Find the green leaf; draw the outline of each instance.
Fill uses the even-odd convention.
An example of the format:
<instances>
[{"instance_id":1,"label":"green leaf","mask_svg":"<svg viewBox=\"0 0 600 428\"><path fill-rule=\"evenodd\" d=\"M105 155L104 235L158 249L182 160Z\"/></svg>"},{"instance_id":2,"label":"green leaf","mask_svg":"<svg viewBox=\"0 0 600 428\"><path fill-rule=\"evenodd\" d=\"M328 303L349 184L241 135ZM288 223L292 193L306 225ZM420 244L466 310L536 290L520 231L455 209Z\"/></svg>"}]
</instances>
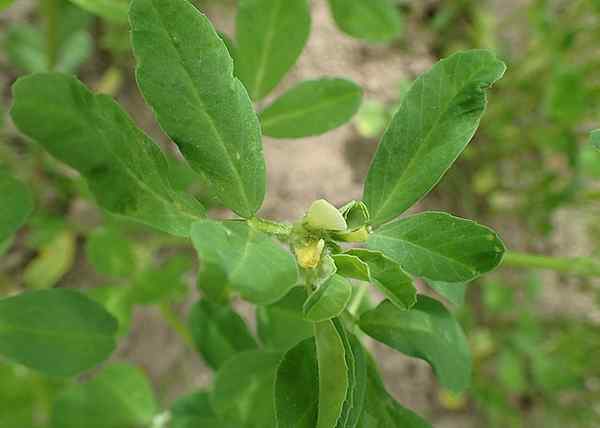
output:
<instances>
[{"instance_id":1,"label":"green leaf","mask_svg":"<svg viewBox=\"0 0 600 428\"><path fill-rule=\"evenodd\" d=\"M108 20L120 23L127 23L127 15L129 4L129 0L69 0L83 9Z\"/></svg>"},{"instance_id":2,"label":"green leaf","mask_svg":"<svg viewBox=\"0 0 600 428\"><path fill-rule=\"evenodd\" d=\"M169 258L165 263L158 267L153 266L145 270L134 278L130 296L133 302L145 305L158 304L170 300L176 300L186 294L188 290L184 275L189 272L192 266L191 260L188 256L180 255Z\"/></svg>"},{"instance_id":3,"label":"green leaf","mask_svg":"<svg viewBox=\"0 0 600 428\"><path fill-rule=\"evenodd\" d=\"M236 61L236 69L242 81L246 87L252 99L259 100L265 97L281 80L296 62L307 42L310 31L310 14L308 0L240 0L236 22L236 40L238 48Z\"/></svg>"},{"instance_id":4,"label":"green leaf","mask_svg":"<svg viewBox=\"0 0 600 428\"><path fill-rule=\"evenodd\" d=\"M339 210L343 216L347 223L348 229L356 229L364 225L369 221L370 217L369 211L365 204L361 201L353 200L345 205L341 208Z\"/></svg>"},{"instance_id":5,"label":"green leaf","mask_svg":"<svg viewBox=\"0 0 600 428\"><path fill-rule=\"evenodd\" d=\"M109 228L98 228L91 233L86 242L86 254L89 261L98 272L104 275L115 277L127 277L134 273L136 266L136 262L134 250L127 239L117 230Z\"/></svg>"},{"instance_id":6,"label":"green leaf","mask_svg":"<svg viewBox=\"0 0 600 428\"><path fill-rule=\"evenodd\" d=\"M240 352L257 348L257 343L242 318L229 306L213 303L207 300L201 300L192 307L189 318L190 332L198 351L211 368L217 369L229 358Z\"/></svg>"},{"instance_id":7,"label":"green leaf","mask_svg":"<svg viewBox=\"0 0 600 428\"><path fill-rule=\"evenodd\" d=\"M99 303L113 316L117 319L119 325L118 336L123 336L129 333L133 309L133 303L130 298L130 288L122 286L103 286L87 290L87 296Z\"/></svg>"},{"instance_id":8,"label":"green leaf","mask_svg":"<svg viewBox=\"0 0 600 428\"><path fill-rule=\"evenodd\" d=\"M441 385L455 392L463 391L469 384L471 375L471 359L468 343L461 327L444 306L436 300L419 294L417 303L410 311L401 311L388 301L382 302L377 308L362 315L359 322L360 328L366 333L377 340L407 355L425 360L432 366Z\"/></svg>"},{"instance_id":9,"label":"green leaf","mask_svg":"<svg viewBox=\"0 0 600 428\"><path fill-rule=\"evenodd\" d=\"M252 217L260 207L264 198L266 185L265 169L259 123L251 102L241 82L233 77L233 62L222 40L217 34L208 19L187 0L134 0L131 5L130 14L133 46L138 65L136 71L138 84L147 102L151 105L162 128L178 146L192 168L205 175L224 204L243 217Z\"/></svg>"},{"instance_id":10,"label":"green leaf","mask_svg":"<svg viewBox=\"0 0 600 428\"><path fill-rule=\"evenodd\" d=\"M338 254L332 255L336 265L338 274L348 278L356 279L367 282L371 282L371 271L370 273L369 265L356 255L352 255L348 253L342 253Z\"/></svg>"},{"instance_id":11,"label":"green leaf","mask_svg":"<svg viewBox=\"0 0 600 428\"><path fill-rule=\"evenodd\" d=\"M463 306L465 302L465 298L468 285L469 284L465 282L453 283L438 281L426 280L428 286L432 288L436 292L440 295L445 298L451 303L459 307Z\"/></svg>"},{"instance_id":12,"label":"green leaf","mask_svg":"<svg viewBox=\"0 0 600 428\"><path fill-rule=\"evenodd\" d=\"M140 370L132 366L124 364L115 364L106 368L90 381L82 384L76 384L64 391L54 404L52 423L52 428L80 428L84 426L88 428L116 428L148 426L157 410L157 406L149 381Z\"/></svg>"},{"instance_id":13,"label":"green leaf","mask_svg":"<svg viewBox=\"0 0 600 428\"><path fill-rule=\"evenodd\" d=\"M382 224L401 214L431 190L464 149L474 134L486 105L486 89L503 75L506 66L490 52L485 50L473 50L457 53L439 62L416 80L403 100L402 104L384 135L376 153L366 180L363 199L368 207L374 225Z\"/></svg>"},{"instance_id":14,"label":"green leaf","mask_svg":"<svg viewBox=\"0 0 600 428\"><path fill-rule=\"evenodd\" d=\"M355 256L368 265L369 281L374 285L395 305L401 309L410 309L416 302L416 290L413 284L412 278L406 274L399 264L387 257L382 252L356 248L345 253L351 256Z\"/></svg>"},{"instance_id":15,"label":"green leaf","mask_svg":"<svg viewBox=\"0 0 600 428\"><path fill-rule=\"evenodd\" d=\"M202 427L211 428L215 427L224 428L240 428L232 424L219 420L210 403L210 393L206 392L197 392L180 398L176 400L171 409L171 421L170 428L197 428Z\"/></svg>"},{"instance_id":16,"label":"green leaf","mask_svg":"<svg viewBox=\"0 0 600 428\"><path fill-rule=\"evenodd\" d=\"M305 318L313 322L319 322L328 320L341 314L347 306L352 296L352 285L343 277L339 275L333 275L316 289L308 298L303 307L303 311Z\"/></svg>"},{"instance_id":17,"label":"green leaf","mask_svg":"<svg viewBox=\"0 0 600 428\"><path fill-rule=\"evenodd\" d=\"M471 280L497 267L503 258L505 247L498 235L491 229L471 221L440 212L426 212L405 218L383 226L369 237L368 247L381 251L401 265L409 273L435 281L454 282L463 282Z\"/></svg>"},{"instance_id":18,"label":"green leaf","mask_svg":"<svg viewBox=\"0 0 600 428\"><path fill-rule=\"evenodd\" d=\"M598 130L592 130L590 133L590 142L592 146L598 150L600 150L600 129L596 129Z\"/></svg>"},{"instance_id":19,"label":"green leaf","mask_svg":"<svg viewBox=\"0 0 600 428\"><path fill-rule=\"evenodd\" d=\"M195 247L201 259L201 270L199 274L199 281L218 281L219 287L230 288L240 293L243 298L255 304L267 304L275 302L284 296L296 284L298 277L298 271L295 259L291 254L283 249L268 236L251 228L245 222L233 221L219 222L211 220L200 220L193 225L191 235Z\"/></svg>"},{"instance_id":20,"label":"green leaf","mask_svg":"<svg viewBox=\"0 0 600 428\"><path fill-rule=\"evenodd\" d=\"M23 281L27 288L34 289L44 289L52 287L58 283L63 277L67 273L71 270L75 261L76 251L76 236L69 229L64 229L59 233L50 241L41 245L38 249L38 254L27 266L23 272Z\"/></svg>"},{"instance_id":21,"label":"green leaf","mask_svg":"<svg viewBox=\"0 0 600 428\"><path fill-rule=\"evenodd\" d=\"M388 41L396 37L402 29L403 19L396 7L390 0L329 0L329 4L336 23L339 28L350 36L366 40L372 42L383 42Z\"/></svg>"},{"instance_id":22,"label":"green leaf","mask_svg":"<svg viewBox=\"0 0 600 428\"><path fill-rule=\"evenodd\" d=\"M80 67L92 54L94 50L94 44L90 34L86 31L78 31L65 40L59 51L55 70L67 73L75 73Z\"/></svg>"},{"instance_id":23,"label":"green leaf","mask_svg":"<svg viewBox=\"0 0 600 428\"><path fill-rule=\"evenodd\" d=\"M78 171L86 178L92 192L101 206L114 214L123 215L170 233L181 236L188 236L191 223L205 213L203 207L191 197L174 191L168 181L163 175L167 169L167 163L159 147L135 126L129 117L114 100L104 95L94 95L83 84L73 77L54 73L45 73L20 78L13 86L14 103L11 112L14 122L21 131L39 143L54 156ZM57 98L61 100L60 106L55 105Z\"/></svg>"},{"instance_id":24,"label":"green leaf","mask_svg":"<svg viewBox=\"0 0 600 428\"><path fill-rule=\"evenodd\" d=\"M362 89L353 82L344 79L334 78L323 78L321 79L301 82L278 98L261 112L260 117L263 133L274 138L301 138L322 134L338 127L349 121L358 110L362 100Z\"/></svg>"},{"instance_id":25,"label":"green leaf","mask_svg":"<svg viewBox=\"0 0 600 428\"><path fill-rule=\"evenodd\" d=\"M20 181L1 171L0 173L0 242L7 240L23 225L32 212L34 207L34 201L33 196L29 188Z\"/></svg>"},{"instance_id":26,"label":"green leaf","mask_svg":"<svg viewBox=\"0 0 600 428\"><path fill-rule=\"evenodd\" d=\"M365 409L356 428L432 428L432 426L416 414L400 405L386 390L383 382L372 359L369 357L367 367L367 384Z\"/></svg>"},{"instance_id":27,"label":"green leaf","mask_svg":"<svg viewBox=\"0 0 600 428\"><path fill-rule=\"evenodd\" d=\"M0 0L0 11L4 10L11 6L14 2L14 0Z\"/></svg>"},{"instance_id":28,"label":"green leaf","mask_svg":"<svg viewBox=\"0 0 600 428\"><path fill-rule=\"evenodd\" d=\"M315 338L309 338L299 343L286 353L277 370L275 386L275 403L278 428L316 428L319 400L319 375L316 351Z\"/></svg>"},{"instance_id":29,"label":"green leaf","mask_svg":"<svg viewBox=\"0 0 600 428\"><path fill-rule=\"evenodd\" d=\"M347 396L349 384L348 377L348 367L346 361L344 344L338 332L331 321L327 321L315 324L315 331L316 351L318 364L319 397L318 412L318 416L316 428L328 428L335 427L342 413L343 406Z\"/></svg>"},{"instance_id":30,"label":"green leaf","mask_svg":"<svg viewBox=\"0 0 600 428\"><path fill-rule=\"evenodd\" d=\"M216 375L214 389L211 400L216 413L224 420L235 423L240 427L247 428L254 428L273 427L277 426L274 398L273 392L276 372L282 357L282 353L262 350L254 350L241 353L226 361L220 368Z\"/></svg>"},{"instance_id":31,"label":"green leaf","mask_svg":"<svg viewBox=\"0 0 600 428\"><path fill-rule=\"evenodd\" d=\"M302 287L294 287L284 298L271 305L256 307L257 328L258 334L263 344L268 348L278 349L286 351L302 341L313 336L313 323L306 320L303 315L302 308L306 298L306 290Z\"/></svg>"},{"instance_id":32,"label":"green leaf","mask_svg":"<svg viewBox=\"0 0 600 428\"><path fill-rule=\"evenodd\" d=\"M70 376L91 368L103 361L112 353L115 347L115 336L118 326L116 320L97 303L74 291L55 289L28 292L0 300L0 353L12 360L45 373L58 376Z\"/></svg>"}]
</instances>

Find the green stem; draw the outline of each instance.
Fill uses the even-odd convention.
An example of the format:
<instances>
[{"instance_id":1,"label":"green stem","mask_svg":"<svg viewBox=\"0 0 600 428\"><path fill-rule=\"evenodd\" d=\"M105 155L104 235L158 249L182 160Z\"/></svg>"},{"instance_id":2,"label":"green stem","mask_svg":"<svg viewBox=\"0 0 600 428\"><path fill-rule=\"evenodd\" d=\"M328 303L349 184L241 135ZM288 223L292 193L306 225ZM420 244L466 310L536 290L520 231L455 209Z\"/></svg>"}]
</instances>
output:
<instances>
[{"instance_id":1,"label":"green stem","mask_svg":"<svg viewBox=\"0 0 600 428\"><path fill-rule=\"evenodd\" d=\"M502 266L507 267L531 269L546 269L558 272L577 275L587 277L600 277L600 262L588 257L578 257L574 258L562 257L553 257L517 252L507 252L503 261Z\"/></svg>"},{"instance_id":2,"label":"green stem","mask_svg":"<svg viewBox=\"0 0 600 428\"><path fill-rule=\"evenodd\" d=\"M58 52L58 0L41 0L42 4L42 8L46 19L46 38L47 60L48 70L51 71L55 68L57 62Z\"/></svg>"},{"instance_id":3,"label":"green stem","mask_svg":"<svg viewBox=\"0 0 600 428\"><path fill-rule=\"evenodd\" d=\"M182 323L175 312L172 307L168 302L163 302L165 303L161 303L160 308L162 315L164 319L174 331L176 331L185 343L193 350L195 349L194 341L190 332L186 325Z\"/></svg>"},{"instance_id":4,"label":"green stem","mask_svg":"<svg viewBox=\"0 0 600 428\"><path fill-rule=\"evenodd\" d=\"M348 306L348 311L354 318L356 315L356 313L360 307L361 304L368 291L368 287L363 284L362 284L356 293L352 300Z\"/></svg>"},{"instance_id":5,"label":"green stem","mask_svg":"<svg viewBox=\"0 0 600 428\"><path fill-rule=\"evenodd\" d=\"M253 228L257 230L268 234L275 235L280 238L287 238L290 234L292 230L292 226L288 224L281 223L256 217L247 220L248 224Z\"/></svg>"}]
</instances>

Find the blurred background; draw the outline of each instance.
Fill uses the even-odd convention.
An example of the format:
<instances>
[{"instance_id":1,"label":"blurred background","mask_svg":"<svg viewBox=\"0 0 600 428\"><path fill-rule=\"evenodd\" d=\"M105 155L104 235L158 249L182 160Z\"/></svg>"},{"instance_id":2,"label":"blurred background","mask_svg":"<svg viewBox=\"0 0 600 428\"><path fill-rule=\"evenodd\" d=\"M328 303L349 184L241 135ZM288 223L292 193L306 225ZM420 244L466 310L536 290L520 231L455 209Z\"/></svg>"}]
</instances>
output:
<instances>
[{"instance_id":1,"label":"blurred background","mask_svg":"<svg viewBox=\"0 0 600 428\"><path fill-rule=\"evenodd\" d=\"M300 217L311 202L322 197L338 205L362 196L362 184L377 142L413 79L440 58L463 48L492 48L509 65L506 75L490 92L488 109L478 133L462 157L430 195L416 209L444 210L495 227L513 252L500 269L470 284L454 286L441 297L458 315L468 335L475 360L472 390L456 396L438 387L428 365L371 343L379 358L387 386L401 402L441 428L500 427L600 427L600 279L600 153L588 144L589 129L600 127L600 0L394 0L401 30L385 43L372 43L344 33L334 23L325 0L312 0L312 34L298 63L277 90L275 96L302 79L333 75L351 78L365 89L364 105L351 123L320 137L301 140L264 140L269 178L268 197L261 216L292 221ZM114 1L108 10L83 0L18 0L0 14L0 167L26 182L34 192L36 209L27 226L10 242L0 243L0 297L30 288L73 287L84 289L119 318L123 337L113 361L132 361L149 375L164 409L179 395L209 384L212 375L191 346L176 334L191 303L188 291L194 289L196 259L189 243L107 215L97 208L81 178L17 133L5 111L11 104L10 85L20 75L52 69L72 73L94 89L115 96L143 129L172 154L170 174L177 187L191 191L218 216L227 215L204 185L203 180L182 163L146 107L135 84L126 15L127 1ZM48 378L0 359L0 428L46 428L53 400L68 382ZM195 2L225 35L234 33L236 1L204 0ZM239 309L253 323L252 309L240 303ZM421 284L423 292L436 294L439 287ZM124 297L124 289L134 289L135 301Z\"/></svg>"}]
</instances>

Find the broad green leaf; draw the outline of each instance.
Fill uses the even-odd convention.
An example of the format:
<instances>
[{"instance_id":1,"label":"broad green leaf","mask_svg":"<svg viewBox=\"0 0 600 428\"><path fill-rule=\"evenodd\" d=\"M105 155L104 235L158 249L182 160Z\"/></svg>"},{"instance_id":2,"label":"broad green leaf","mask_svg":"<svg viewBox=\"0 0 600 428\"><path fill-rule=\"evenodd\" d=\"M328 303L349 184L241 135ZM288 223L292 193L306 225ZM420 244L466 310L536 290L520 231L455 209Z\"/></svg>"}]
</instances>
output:
<instances>
[{"instance_id":1,"label":"broad green leaf","mask_svg":"<svg viewBox=\"0 0 600 428\"><path fill-rule=\"evenodd\" d=\"M205 175L213 185L216 193L224 204L242 217L252 217L260 207L264 198L266 184L265 169L259 123L251 102L242 83L233 76L233 63L222 40L217 34L208 19L187 0L132 0L130 12L133 45L137 63L136 73L138 84L147 102L151 105L162 128L178 146L192 168Z\"/></svg>"},{"instance_id":2,"label":"broad green leaf","mask_svg":"<svg viewBox=\"0 0 600 428\"><path fill-rule=\"evenodd\" d=\"M198 428L202 427L211 428L240 428L232 424L220 420L214 411L211 405L209 392L197 392L180 398L176 400L171 409L171 417L170 428Z\"/></svg>"},{"instance_id":3,"label":"broad green leaf","mask_svg":"<svg viewBox=\"0 0 600 428\"><path fill-rule=\"evenodd\" d=\"M337 273L342 276L368 282L371 281L371 274L369 265L356 255L352 255L348 253L340 253L340 254L331 255L337 267Z\"/></svg>"},{"instance_id":4,"label":"broad green leaf","mask_svg":"<svg viewBox=\"0 0 600 428\"><path fill-rule=\"evenodd\" d=\"M347 225L343 216L337 208L327 201L322 199L313 202L309 208L305 217L304 222L306 226L312 229L319 230L342 231L347 230Z\"/></svg>"},{"instance_id":5,"label":"broad green leaf","mask_svg":"<svg viewBox=\"0 0 600 428\"><path fill-rule=\"evenodd\" d=\"M334 78L323 78L321 79L301 82L278 98L260 113L260 117L263 134L276 138L301 138L322 134L338 127L349 121L358 110L362 100L362 89L353 82L344 79Z\"/></svg>"},{"instance_id":6,"label":"broad green leaf","mask_svg":"<svg viewBox=\"0 0 600 428\"><path fill-rule=\"evenodd\" d=\"M14 3L14 0L0 0L0 11L1 11L8 8L9 7Z\"/></svg>"},{"instance_id":7,"label":"broad green leaf","mask_svg":"<svg viewBox=\"0 0 600 428\"><path fill-rule=\"evenodd\" d=\"M296 62L307 42L310 30L310 14L308 0L240 0L236 22L236 37L237 47L236 70L253 100L259 100L265 97L281 80Z\"/></svg>"},{"instance_id":8,"label":"broad green leaf","mask_svg":"<svg viewBox=\"0 0 600 428\"><path fill-rule=\"evenodd\" d=\"M307 299L303 307L303 312L306 319L315 322L320 322L328 320L341 314L348 304L352 296L352 285L343 277L339 275L334 275L318 287Z\"/></svg>"},{"instance_id":9,"label":"broad green leaf","mask_svg":"<svg viewBox=\"0 0 600 428\"><path fill-rule=\"evenodd\" d=\"M33 210L34 206L34 200L31 191L23 183L4 172L0 171L0 242L7 240L23 225Z\"/></svg>"},{"instance_id":10,"label":"broad green leaf","mask_svg":"<svg viewBox=\"0 0 600 428\"><path fill-rule=\"evenodd\" d=\"M598 150L600 150L600 129L598 129L590 132L590 142L592 146Z\"/></svg>"},{"instance_id":11,"label":"broad green leaf","mask_svg":"<svg viewBox=\"0 0 600 428\"><path fill-rule=\"evenodd\" d=\"M245 299L256 304L267 304L275 302L284 296L296 284L298 277L298 270L294 257L264 233L256 231L243 222L237 221L218 222L211 220L202 220L195 223L192 227L191 237L201 260L201 266L199 276L199 282L208 281L220 281L217 286L235 290Z\"/></svg>"},{"instance_id":12,"label":"broad green leaf","mask_svg":"<svg viewBox=\"0 0 600 428\"><path fill-rule=\"evenodd\" d=\"M471 280L497 267L503 258L505 247L498 235L491 229L471 221L440 212L424 212L385 225L372 234L367 242L369 248L381 251L401 265L409 273L435 281L454 282L463 282Z\"/></svg>"},{"instance_id":13,"label":"broad green leaf","mask_svg":"<svg viewBox=\"0 0 600 428\"><path fill-rule=\"evenodd\" d=\"M0 353L12 360L50 375L63 376L70 376L91 368L108 358L115 348L115 336L118 326L116 320L97 303L74 291L54 289L28 292L0 300Z\"/></svg>"},{"instance_id":14,"label":"broad green leaf","mask_svg":"<svg viewBox=\"0 0 600 428\"><path fill-rule=\"evenodd\" d=\"M190 332L197 349L211 368L217 369L229 358L240 352L257 348L257 343L249 331L243 319L229 306L215 303L203 299L196 303L191 310L189 317Z\"/></svg>"},{"instance_id":15,"label":"broad green leaf","mask_svg":"<svg viewBox=\"0 0 600 428\"><path fill-rule=\"evenodd\" d=\"M471 359L468 343L462 329L458 323L443 305L437 301L424 295L419 295L417 303L410 311L401 311L388 301L382 302L377 308L362 315L359 324L361 329L366 333L377 340L407 355L425 360L432 366L441 385L455 392L463 391L469 384L471 375Z\"/></svg>"},{"instance_id":16,"label":"broad green leaf","mask_svg":"<svg viewBox=\"0 0 600 428\"><path fill-rule=\"evenodd\" d=\"M486 105L486 89L501 77L506 66L487 50L471 50L457 53L439 62L415 81L405 97L380 143L366 180L363 199L370 210L372 224L378 225L386 222L401 214L424 196L433 188L464 149L474 134Z\"/></svg>"},{"instance_id":17,"label":"broad green leaf","mask_svg":"<svg viewBox=\"0 0 600 428\"><path fill-rule=\"evenodd\" d=\"M45 73L20 78L13 86L14 103L11 112L14 121L20 131L39 143L54 156L80 172L86 179L92 192L101 206L114 214L130 217L138 221L176 235L187 236L192 222L204 215L204 208L194 199L183 193L175 192L163 174L167 169L167 163L159 147L134 125L130 118L113 99L104 95L95 95L74 77L53 73ZM57 99L61 100L60 105L55 104Z\"/></svg>"},{"instance_id":18,"label":"broad green leaf","mask_svg":"<svg viewBox=\"0 0 600 428\"><path fill-rule=\"evenodd\" d=\"M109 228L100 228L93 231L89 236L86 242L86 254L89 261L97 271L102 274L114 277L127 277L131 275L135 272L136 264L135 253L127 238L122 233L117 230Z\"/></svg>"},{"instance_id":19,"label":"broad green leaf","mask_svg":"<svg viewBox=\"0 0 600 428\"><path fill-rule=\"evenodd\" d=\"M278 352L259 350L253 350L241 353L226 361L219 369L216 375L214 390L211 397L214 410L223 420L235 423L242 428L254 428L273 427L277 426L275 411L274 395L273 395L276 372L283 355Z\"/></svg>"},{"instance_id":20,"label":"broad green leaf","mask_svg":"<svg viewBox=\"0 0 600 428\"><path fill-rule=\"evenodd\" d=\"M188 289L184 276L192 268L192 260L186 255L181 255L170 258L159 267L153 266L143 271L133 279L133 286L130 293L130 297L133 302L146 305L157 304L170 300L172 301L182 297L187 293Z\"/></svg>"},{"instance_id":21,"label":"broad green leaf","mask_svg":"<svg viewBox=\"0 0 600 428\"><path fill-rule=\"evenodd\" d=\"M400 405L386 390L383 382L371 357L367 360L367 382L365 408L356 428L432 428L432 426L416 414Z\"/></svg>"},{"instance_id":22,"label":"broad green leaf","mask_svg":"<svg viewBox=\"0 0 600 428\"><path fill-rule=\"evenodd\" d=\"M399 264L387 257L381 252L358 248L350 250L346 253L351 256L355 256L368 265L369 275L369 281L375 286L395 305L401 309L410 309L416 302L416 290L413 284L412 278L406 274Z\"/></svg>"},{"instance_id":23,"label":"broad green leaf","mask_svg":"<svg viewBox=\"0 0 600 428\"><path fill-rule=\"evenodd\" d=\"M133 303L130 298L130 288L123 286L102 286L87 290L87 296L99 303L117 320L119 325L118 336L125 336L129 331L133 309Z\"/></svg>"},{"instance_id":24,"label":"broad green leaf","mask_svg":"<svg viewBox=\"0 0 600 428\"><path fill-rule=\"evenodd\" d=\"M333 323L343 343L345 352L345 359L348 370L348 391L343 406L341 415L336 426L338 428L351 428L356 427L364 408L366 394L367 380L367 364L366 355L362 346L356 337L346 332L342 324L339 319L333 319Z\"/></svg>"},{"instance_id":25,"label":"broad green leaf","mask_svg":"<svg viewBox=\"0 0 600 428\"><path fill-rule=\"evenodd\" d=\"M41 245L38 249L38 254L27 266L23 272L23 281L26 287L32 289L46 289L54 286L61 280L63 276L71 270L75 261L76 251L76 236L69 229L64 229L59 233L50 241Z\"/></svg>"},{"instance_id":26,"label":"broad green leaf","mask_svg":"<svg viewBox=\"0 0 600 428\"><path fill-rule=\"evenodd\" d=\"M326 321L315 324L316 353L318 362L318 375L319 389L318 416L316 428L328 428L335 427L341 415L348 391L349 384L348 377L348 367L346 361L344 344L332 321Z\"/></svg>"},{"instance_id":27,"label":"broad green leaf","mask_svg":"<svg viewBox=\"0 0 600 428\"><path fill-rule=\"evenodd\" d=\"M129 4L129 0L69 0L83 9L108 20L120 23L127 23L127 15Z\"/></svg>"},{"instance_id":28,"label":"broad green leaf","mask_svg":"<svg viewBox=\"0 0 600 428\"><path fill-rule=\"evenodd\" d=\"M141 370L135 367L125 364L114 364L106 368L90 381L80 384L76 384L65 390L54 404L52 423L52 428L116 428L148 426L157 410L157 406L150 383Z\"/></svg>"},{"instance_id":29,"label":"broad green leaf","mask_svg":"<svg viewBox=\"0 0 600 428\"><path fill-rule=\"evenodd\" d=\"M329 4L336 23L339 28L350 36L366 40L372 42L383 42L388 41L396 37L402 29L403 23L403 19L399 12L391 0L329 0Z\"/></svg>"},{"instance_id":30,"label":"broad green leaf","mask_svg":"<svg viewBox=\"0 0 600 428\"><path fill-rule=\"evenodd\" d=\"M302 308L306 298L306 290L302 287L294 287L284 298L271 305L256 307L257 331L262 342L267 348L280 349L286 351L302 341L313 336L313 324L305 319L303 315Z\"/></svg>"},{"instance_id":31,"label":"broad green leaf","mask_svg":"<svg viewBox=\"0 0 600 428\"><path fill-rule=\"evenodd\" d=\"M319 400L319 375L316 351L315 338L309 338L299 343L286 353L277 370L275 385L275 403L278 428L316 428L317 420Z\"/></svg>"},{"instance_id":32,"label":"broad green leaf","mask_svg":"<svg viewBox=\"0 0 600 428\"><path fill-rule=\"evenodd\" d=\"M468 285L469 284L465 282L453 283L438 281L426 280L427 284L437 293L445 298L451 303L459 307L463 306L465 302L465 297Z\"/></svg>"}]
</instances>

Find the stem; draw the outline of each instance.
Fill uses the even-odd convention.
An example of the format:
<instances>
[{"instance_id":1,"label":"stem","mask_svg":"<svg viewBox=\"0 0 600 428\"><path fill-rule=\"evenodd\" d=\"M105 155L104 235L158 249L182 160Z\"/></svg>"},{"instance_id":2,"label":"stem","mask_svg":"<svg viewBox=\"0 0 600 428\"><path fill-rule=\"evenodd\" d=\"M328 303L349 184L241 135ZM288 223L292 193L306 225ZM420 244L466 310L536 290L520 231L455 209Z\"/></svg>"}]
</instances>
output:
<instances>
[{"instance_id":1,"label":"stem","mask_svg":"<svg viewBox=\"0 0 600 428\"><path fill-rule=\"evenodd\" d=\"M357 292L348 306L348 311L354 318L357 310L359 309L363 299L364 298L368 291L368 287L363 285L361 285Z\"/></svg>"},{"instance_id":2,"label":"stem","mask_svg":"<svg viewBox=\"0 0 600 428\"><path fill-rule=\"evenodd\" d=\"M587 277L600 277L600 262L588 257L577 257L573 258L563 257L553 257L517 252L507 252L504 258L502 265L506 267L523 268L529 269L534 268L553 270L557 272L572 274Z\"/></svg>"},{"instance_id":3,"label":"stem","mask_svg":"<svg viewBox=\"0 0 600 428\"><path fill-rule=\"evenodd\" d=\"M184 342L193 350L196 349L190 332L186 325L181 322L172 307L168 302L160 303L160 308L163 318L172 329L177 332Z\"/></svg>"},{"instance_id":4,"label":"stem","mask_svg":"<svg viewBox=\"0 0 600 428\"><path fill-rule=\"evenodd\" d=\"M257 230L268 234L275 235L281 238L287 238L290 234L292 230L292 226L288 224L281 223L256 217L247 220L248 224L253 228Z\"/></svg>"},{"instance_id":5,"label":"stem","mask_svg":"<svg viewBox=\"0 0 600 428\"><path fill-rule=\"evenodd\" d=\"M58 52L58 0L41 0L46 20L46 38L47 62L48 70L52 72L55 67L57 62Z\"/></svg>"}]
</instances>

